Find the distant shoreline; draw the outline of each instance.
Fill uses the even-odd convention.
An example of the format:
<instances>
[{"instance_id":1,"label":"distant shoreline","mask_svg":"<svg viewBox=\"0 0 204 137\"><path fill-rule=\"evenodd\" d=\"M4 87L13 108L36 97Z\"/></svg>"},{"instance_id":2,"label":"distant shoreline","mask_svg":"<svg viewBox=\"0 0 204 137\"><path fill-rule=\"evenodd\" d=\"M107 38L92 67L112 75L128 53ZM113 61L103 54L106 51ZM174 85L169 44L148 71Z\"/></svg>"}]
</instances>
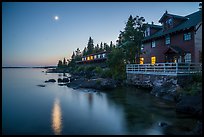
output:
<instances>
[{"instance_id":1,"label":"distant shoreline","mask_svg":"<svg viewBox=\"0 0 204 137\"><path fill-rule=\"evenodd\" d=\"M46 69L51 68L56 68L58 66L44 66L40 67L1 67L4 68L42 68Z\"/></svg>"}]
</instances>

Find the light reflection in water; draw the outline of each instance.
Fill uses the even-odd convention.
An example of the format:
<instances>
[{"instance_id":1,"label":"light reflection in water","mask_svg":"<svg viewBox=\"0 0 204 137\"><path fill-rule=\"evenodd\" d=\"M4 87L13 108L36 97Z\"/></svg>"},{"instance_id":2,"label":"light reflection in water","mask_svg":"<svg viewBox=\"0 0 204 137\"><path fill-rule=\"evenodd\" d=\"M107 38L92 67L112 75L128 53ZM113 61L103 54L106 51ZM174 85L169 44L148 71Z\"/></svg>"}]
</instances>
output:
<instances>
[{"instance_id":1,"label":"light reflection in water","mask_svg":"<svg viewBox=\"0 0 204 137\"><path fill-rule=\"evenodd\" d=\"M52 128L55 135L60 135L61 134L62 126L62 115L60 105L59 99L55 99L55 100L52 112Z\"/></svg>"}]
</instances>

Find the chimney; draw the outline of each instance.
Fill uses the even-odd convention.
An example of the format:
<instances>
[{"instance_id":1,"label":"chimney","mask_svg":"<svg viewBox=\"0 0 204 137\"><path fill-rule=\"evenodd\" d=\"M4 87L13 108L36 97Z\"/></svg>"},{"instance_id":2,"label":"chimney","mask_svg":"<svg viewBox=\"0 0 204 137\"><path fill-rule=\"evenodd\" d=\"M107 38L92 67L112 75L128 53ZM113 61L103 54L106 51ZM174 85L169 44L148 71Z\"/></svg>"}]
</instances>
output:
<instances>
[{"instance_id":1,"label":"chimney","mask_svg":"<svg viewBox=\"0 0 204 137\"><path fill-rule=\"evenodd\" d=\"M152 25L154 25L154 22L152 20Z\"/></svg>"},{"instance_id":2,"label":"chimney","mask_svg":"<svg viewBox=\"0 0 204 137\"><path fill-rule=\"evenodd\" d=\"M167 9L165 13L166 14L168 14Z\"/></svg>"}]
</instances>

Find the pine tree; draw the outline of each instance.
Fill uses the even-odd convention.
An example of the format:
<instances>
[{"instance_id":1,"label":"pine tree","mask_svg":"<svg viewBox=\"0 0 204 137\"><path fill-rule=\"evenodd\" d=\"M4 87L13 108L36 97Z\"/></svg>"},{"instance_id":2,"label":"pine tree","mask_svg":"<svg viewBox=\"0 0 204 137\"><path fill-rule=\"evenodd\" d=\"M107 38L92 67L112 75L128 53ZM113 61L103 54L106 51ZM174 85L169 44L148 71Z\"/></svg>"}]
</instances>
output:
<instances>
[{"instance_id":1,"label":"pine tree","mask_svg":"<svg viewBox=\"0 0 204 137\"><path fill-rule=\"evenodd\" d=\"M110 43L110 51L112 51L113 47L112 40Z\"/></svg>"},{"instance_id":2,"label":"pine tree","mask_svg":"<svg viewBox=\"0 0 204 137\"><path fill-rule=\"evenodd\" d=\"M63 64L65 67L67 65L66 60L64 57Z\"/></svg>"},{"instance_id":3,"label":"pine tree","mask_svg":"<svg viewBox=\"0 0 204 137\"><path fill-rule=\"evenodd\" d=\"M73 50L73 53L71 57L73 59L75 59L75 54Z\"/></svg>"},{"instance_id":4,"label":"pine tree","mask_svg":"<svg viewBox=\"0 0 204 137\"><path fill-rule=\"evenodd\" d=\"M74 52L76 52L76 56L80 56L81 54L81 52L79 48L76 48L78 49Z\"/></svg>"},{"instance_id":5,"label":"pine tree","mask_svg":"<svg viewBox=\"0 0 204 137\"><path fill-rule=\"evenodd\" d=\"M94 50L94 47L93 40L90 36L87 46L87 54L92 54Z\"/></svg>"},{"instance_id":6,"label":"pine tree","mask_svg":"<svg viewBox=\"0 0 204 137\"><path fill-rule=\"evenodd\" d=\"M58 62L58 67L62 67L62 61L60 59Z\"/></svg>"},{"instance_id":7,"label":"pine tree","mask_svg":"<svg viewBox=\"0 0 204 137\"><path fill-rule=\"evenodd\" d=\"M97 43L97 46L95 48L95 53L98 53L100 49L99 50L99 45Z\"/></svg>"},{"instance_id":8,"label":"pine tree","mask_svg":"<svg viewBox=\"0 0 204 137\"><path fill-rule=\"evenodd\" d=\"M83 51L83 56L86 56L87 54L87 48L85 47Z\"/></svg>"},{"instance_id":9,"label":"pine tree","mask_svg":"<svg viewBox=\"0 0 204 137\"><path fill-rule=\"evenodd\" d=\"M100 46L100 50L98 51L102 52L104 49L103 50L103 45L101 41Z\"/></svg>"},{"instance_id":10,"label":"pine tree","mask_svg":"<svg viewBox=\"0 0 204 137\"><path fill-rule=\"evenodd\" d=\"M137 62L138 64L139 60L141 43L141 41L143 38L143 31L144 27L142 25L145 20L143 17L136 16L134 19L132 16L131 14L130 17L129 17L125 27L123 32L122 30L119 36L118 45L118 46L124 49L124 51L126 62L133 63Z\"/></svg>"}]
</instances>

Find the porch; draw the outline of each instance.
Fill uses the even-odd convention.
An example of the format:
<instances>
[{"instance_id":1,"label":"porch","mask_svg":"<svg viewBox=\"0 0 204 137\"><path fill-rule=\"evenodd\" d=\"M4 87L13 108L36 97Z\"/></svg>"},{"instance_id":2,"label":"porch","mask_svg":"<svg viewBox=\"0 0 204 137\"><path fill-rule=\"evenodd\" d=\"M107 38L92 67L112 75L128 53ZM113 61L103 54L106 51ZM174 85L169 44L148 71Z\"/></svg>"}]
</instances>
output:
<instances>
[{"instance_id":1,"label":"porch","mask_svg":"<svg viewBox=\"0 0 204 137\"><path fill-rule=\"evenodd\" d=\"M144 74L161 75L170 75L174 76L181 75L188 75L198 73L202 73L202 63L158 63L154 64L127 64L126 67L126 73L129 74Z\"/></svg>"}]
</instances>

